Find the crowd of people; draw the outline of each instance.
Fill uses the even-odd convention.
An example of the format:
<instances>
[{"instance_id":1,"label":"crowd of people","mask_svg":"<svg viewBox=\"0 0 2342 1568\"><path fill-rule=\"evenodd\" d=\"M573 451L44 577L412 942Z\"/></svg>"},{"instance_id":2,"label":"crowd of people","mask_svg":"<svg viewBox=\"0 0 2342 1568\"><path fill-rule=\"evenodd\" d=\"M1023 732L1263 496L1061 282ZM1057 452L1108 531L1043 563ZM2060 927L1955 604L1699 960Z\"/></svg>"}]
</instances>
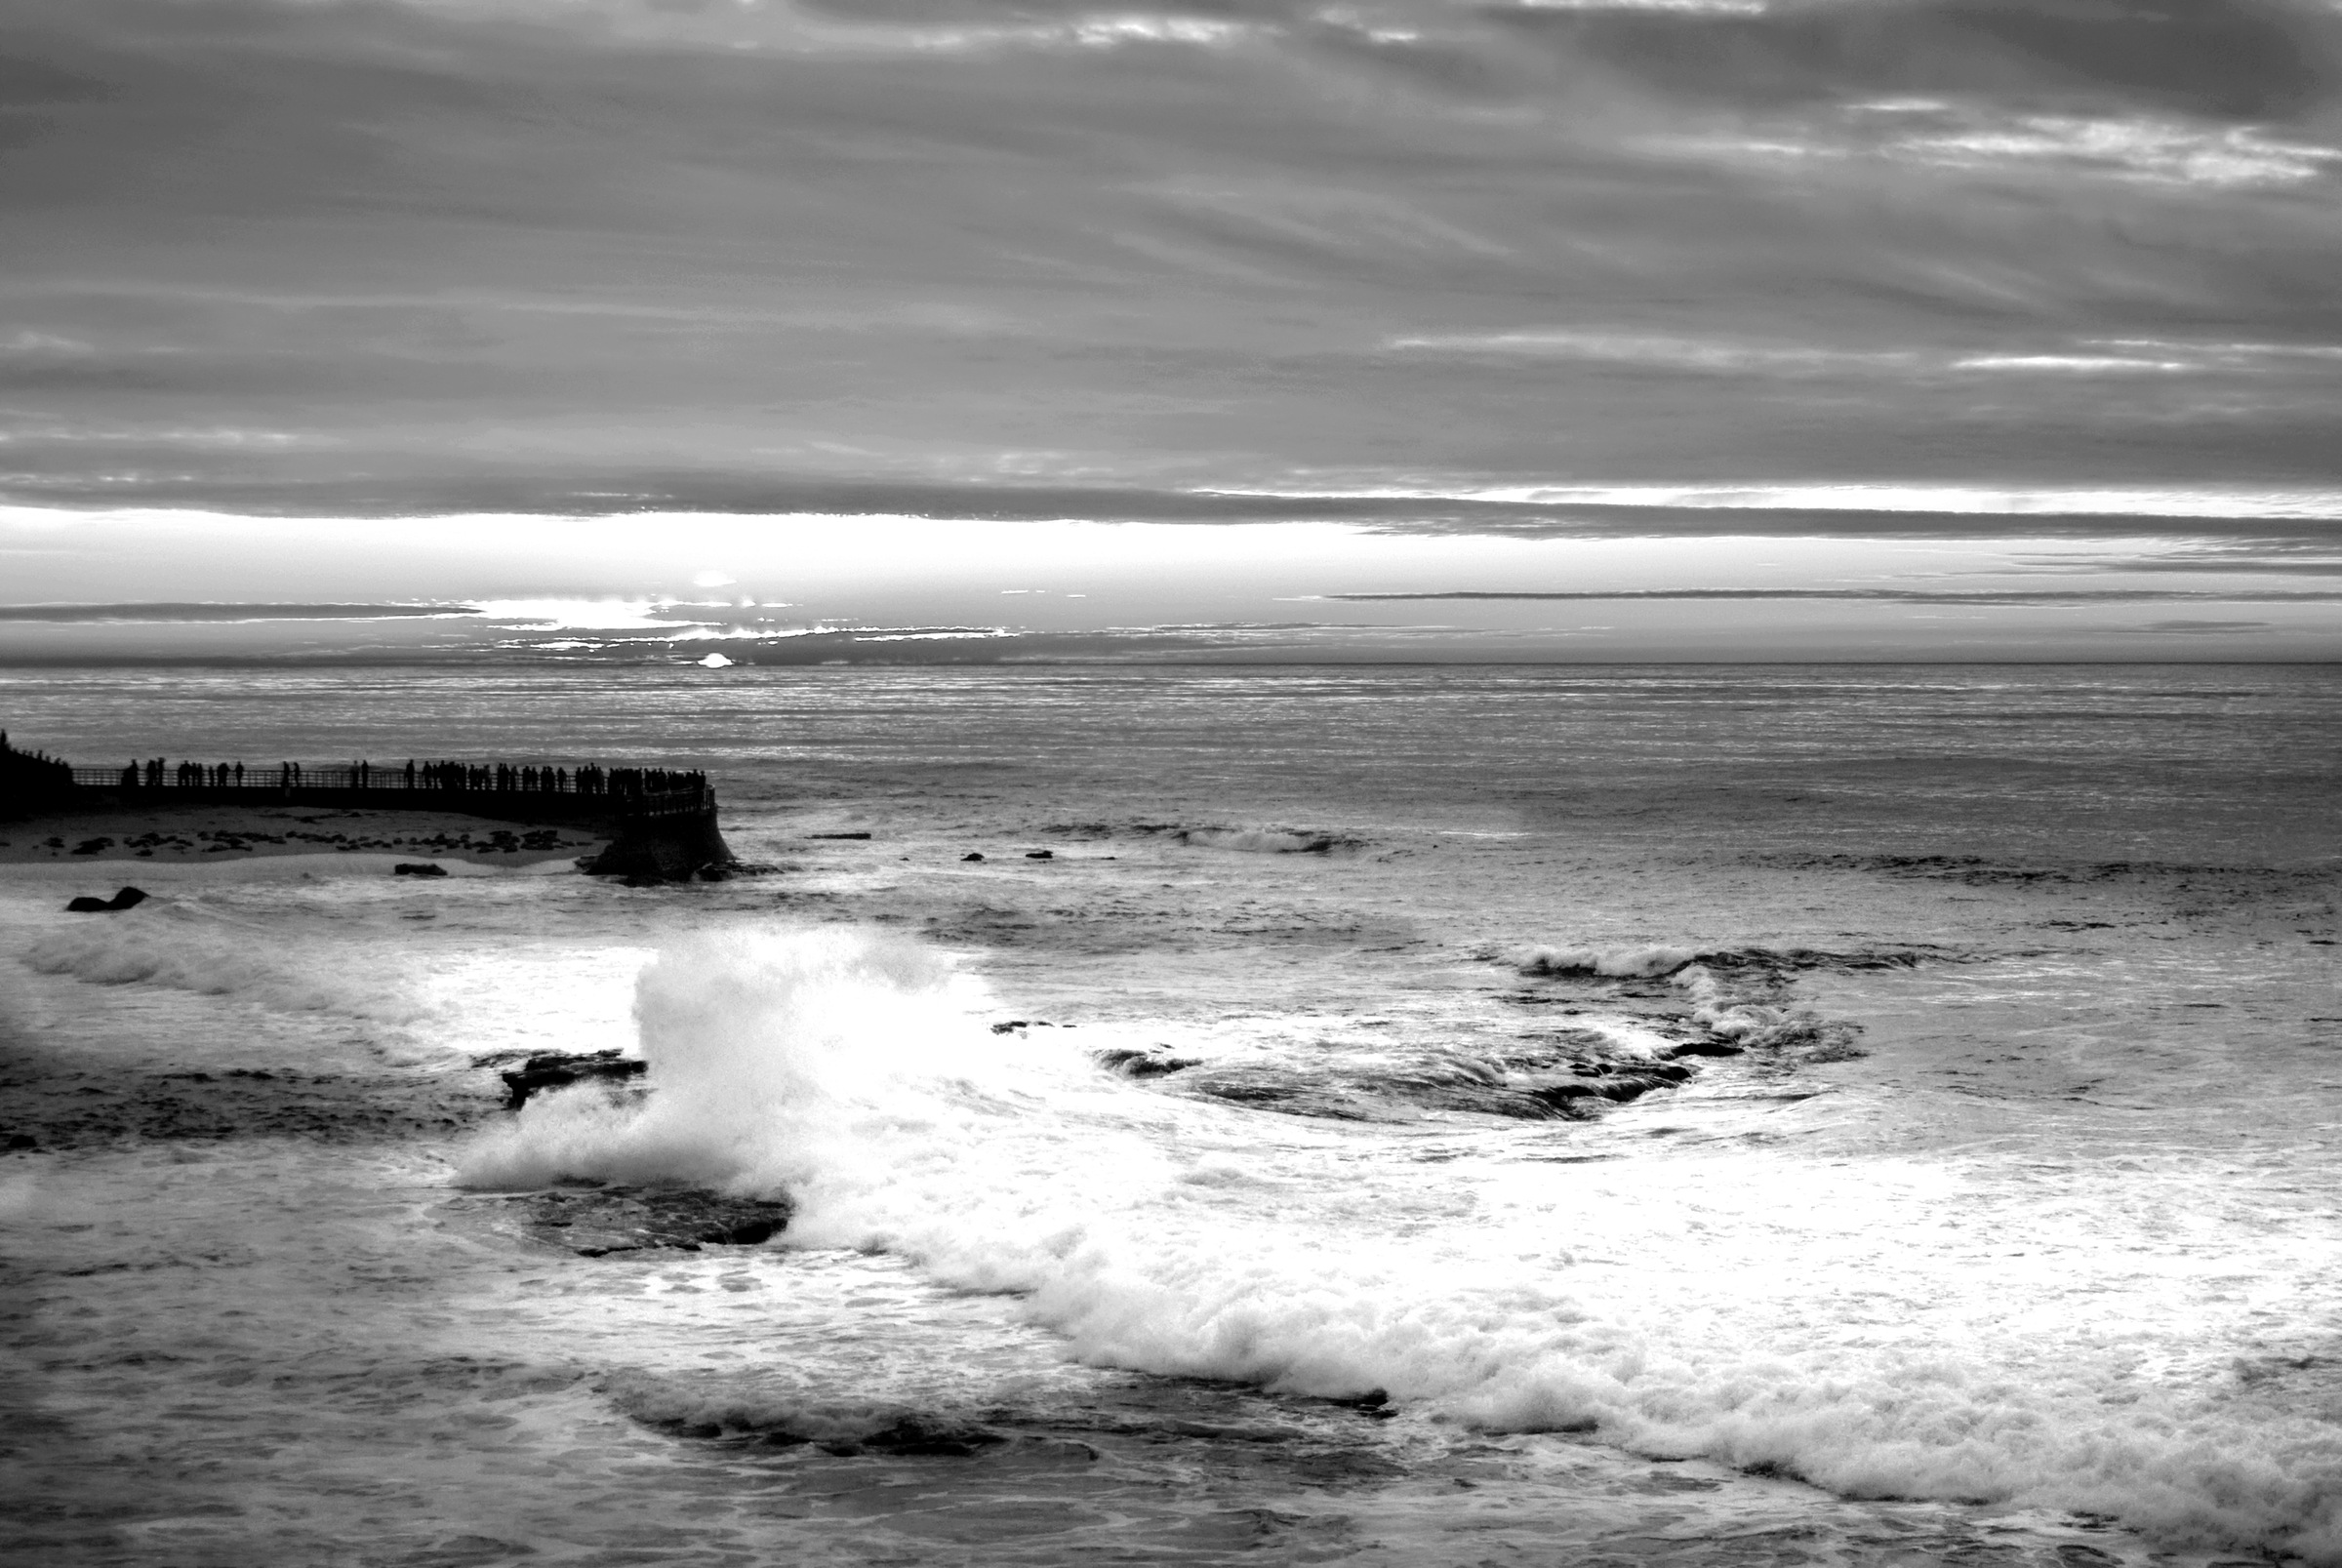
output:
<instances>
[{"instance_id":1,"label":"crowd of people","mask_svg":"<svg viewBox=\"0 0 2342 1568\"><path fill-rule=\"evenodd\" d=\"M243 762L208 764L186 761L173 766L161 757L128 764L119 775L122 788L161 788L167 782L178 787L338 788L565 793L628 796L697 791L706 788L706 775L697 771L605 767L589 764L571 769L555 766L407 761L403 766L380 766L365 760L316 769L290 760L248 774Z\"/></svg>"}]
</instances>

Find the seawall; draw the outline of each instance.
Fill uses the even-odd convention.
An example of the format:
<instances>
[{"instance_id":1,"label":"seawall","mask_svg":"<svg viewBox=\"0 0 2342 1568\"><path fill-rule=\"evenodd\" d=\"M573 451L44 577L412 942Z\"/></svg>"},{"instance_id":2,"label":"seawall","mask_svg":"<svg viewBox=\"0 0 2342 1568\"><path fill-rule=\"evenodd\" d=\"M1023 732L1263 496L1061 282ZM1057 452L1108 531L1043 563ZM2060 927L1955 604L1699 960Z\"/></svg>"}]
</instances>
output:
<instances>
[{"instance_id":1,"label":"seawall","mask_svg":"<svg viewBox=\"0 0 2342 1568\"><path fill-rule=\"evenodd\" d=\"M721 834L711 794L703 811L622 818L614 841L586 868L588 874L622 876L631 881L681 880L697 876L714 879L728 873L738 863Z\"/></svg>"},{"instance_id":2,"label":"seawall","mask_svg":"<svg viewBox=\"0 0 2342 1568\"><path fill-rule=\"evenodd\" d=\"M721 876L738 864L720 831L715 792L697 772L440 763L395 769L369 764L293 765L250 769L219 764L168 767L162 760L117 768L74 768L55 758L14 751L0 733L0 820L157 812L194 817L230 808L272 807L348 812L434 812L523 824L589 829L610 842L586 868L589 874L620 876L631 881Z\"/></svg>"}]
</instances>

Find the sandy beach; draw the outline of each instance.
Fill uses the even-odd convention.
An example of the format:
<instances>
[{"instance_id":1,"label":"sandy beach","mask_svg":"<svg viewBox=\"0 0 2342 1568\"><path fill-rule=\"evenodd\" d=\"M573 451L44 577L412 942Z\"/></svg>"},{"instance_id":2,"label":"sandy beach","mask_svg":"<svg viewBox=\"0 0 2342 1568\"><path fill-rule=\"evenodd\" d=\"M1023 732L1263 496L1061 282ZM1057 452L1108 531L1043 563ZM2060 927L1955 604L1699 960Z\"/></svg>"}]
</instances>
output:
<instances>
[{"instance_id":1,"label":"sandy beach","mask_svg":"<svg viewBox=\"0 0 2342 1568\"><path fill-rule=\"evenodd\" d=\"M608 841L586 828L505 823L452 813L324 809L308 807L203 805L65 813L0 823L0 865L67 865L106 862L183 865L275 857L351 856L508 867L586 858L598 853Z\"/></svg>"}]
</instances>

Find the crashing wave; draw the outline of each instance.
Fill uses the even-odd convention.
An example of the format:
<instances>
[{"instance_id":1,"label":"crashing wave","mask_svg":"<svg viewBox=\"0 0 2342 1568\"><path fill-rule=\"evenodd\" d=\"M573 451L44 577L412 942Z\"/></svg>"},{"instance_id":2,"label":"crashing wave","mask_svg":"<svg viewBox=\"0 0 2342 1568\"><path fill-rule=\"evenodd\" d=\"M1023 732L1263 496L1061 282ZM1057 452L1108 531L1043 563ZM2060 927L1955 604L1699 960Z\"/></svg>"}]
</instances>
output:
<instances>
[{"instance_id":1,"label":"crashing wave","mask_svg":"<svg viewBox=\"0 0 2342 1568\"><path fill-rule=\"evenodd\" d=\"M424 1009L391 984L343 959L321 963L312 955L289 955L273 945L254 943L242 929L167 907L154 913L142 910L138 920L80 927L38 939L23 951L20 962L36 972L106 986L150 985L209 996L243 998L284 1013L337 1012L379 1023L409 1023L421 1017Z\"/></svg>"},{"instance_id":2,"label":"crashing wave","mask_svg":"<svg viewBox=\"0 0 2342 1568\"><path fill-rule=\"evenodd\" d=\"M1541 946L1532 949L1519 961L1519 973L1533 977L1592 975L1609 978L1658 978L1671 975L1695 961L1700 955L1693 949L1671 945L1655 945L1610 948Z\"/></svg>"},{"instance_id":3,"label":"crashing wave","mask_svg":"<svg viewBox=\"0 0 2342 1568\"><path fill-rule=\"evenodd\" d=\"M1954 1499L2101 1513L2182 1540L2342 1558L2342 1434L2218 1383L2165 1387L2137 1378L2135 1346L2080 1323L2043 1347L2041 1326L1968 1305L1964 1252L1914 1254L1901 1241L1912 1225L1974 1221L1975 1194L1883 1161L1803 1170L1797 1188L1761 1148L1708 1150L1695 1161L1515 1168L1503 1185L1474 1184L1463 1210L1421 1177L1421 1144L1351 1127L1262 1145L1226 1121L1241 1111L1139 1090L1050 1031L993 1036L980 995L925 951L849 931L707 940L666 952L643 976L636 1012L656 1092L635 1107L579 1089L544 1095L464 1159L467 1184L538 1183L564 1174L787 1192L796 1205L784 1244L894 1252L950 1290L1011 1293L1084 1362L1336 1399L1379 1390L1394 1407L1486 1430L1581 1430L1645 1455L1708 1457L1857 1496ZM855 1445L982 1441L904 1410L668 1393L627 1398L637 1417L683 1430ZM1734 992L1716 973L1690 965L1676 979L1702 1027L1755 1041L1803 1025L1794 1009ZM1922 1333L1880 1335L1871 1315L1881 1276L1911 1296ZM1312 1159L1340 1161L1341 1183L1247 1180L1246 1171ZM1232 1154L1182 1155L1194 1139Z\"/></svg>"},{"instance_id":4,"label":"crashing wave","mask_svg":"<svg viewBox=\"0 0 2342 1568\"><path fill-rule=\"evenodd\" d=\"M1264 828L1191 828L1178 833L1180 841L1193 846L1248 853L1272 854L1324 854L1348 842L1332 833Z\"/></svg>"}]
</instances>

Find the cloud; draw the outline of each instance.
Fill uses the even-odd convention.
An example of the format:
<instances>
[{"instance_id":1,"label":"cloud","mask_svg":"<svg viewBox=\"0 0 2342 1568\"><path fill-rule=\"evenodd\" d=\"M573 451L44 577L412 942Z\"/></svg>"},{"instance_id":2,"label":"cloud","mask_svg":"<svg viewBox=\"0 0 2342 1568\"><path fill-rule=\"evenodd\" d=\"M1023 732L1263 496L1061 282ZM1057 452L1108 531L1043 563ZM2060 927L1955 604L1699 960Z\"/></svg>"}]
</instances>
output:
<instances>
[{"instance_id":1,"label":"cloud","mask_svg":"<svg viewBox=\"0 0 2342 1568\"><path fill-rule=\"evenodd\" d=\"M2283 119L2307 113L2330 101L2342 68L2331 8L2282 0L1876 0L1868 4L1785 1L1753 11L1563 8L1538 4L1490 6L1486 14L1555 52L1604 60L1685 98L1738 97L1754 103L1954 95L2023 103L2151 105L2169 113L2241 121Z\"/></svg>"},{"instance_id":2,"label":"cloud","mask_svg":"<svg viewBox=\"0 0 2342 1568\"><path fill-rule=\"evenodd\" d=\"M2307 577L2342 577L2342 557L2303 557L2291 552L2317 546L2310 542L2259 542L2255 547L2223 553L2201 548L2171 556L2102 559L2053 569L2097 572L2110 570L2127 573L2212 575L2239 574Z\"/></svg>"},{"instance_id":3,"label":"cloud","mask_svg":"<svg viewBox=\"0 0 2342 1568\"><path fill-rule=\"evenodd\" d=\"M2342 386L2330 302L2338 20L2332 9L2261 0L1789 0L1762 6L1010 0L847 0L800 5L523 0L15 0L0 28L0 201L11 216L11 269L0 285L0 498L56 506L182 505L314 516L706 509L1190 518L1355 517L1405 529L1692 530L1717 520L1661 507L1474 499L1502 489L1955 484L1977 474L2040 490L2335 488L2330 413ZM1346 500L1259 499L1325 474Z\"/></svg>"},{"instance_id":4,"label":"cloud","mask_svg":"<svg viewBox=\"0 0 2342 1568\"><path fill-rule=\"evenodd\" d=\"M18 476L19 494L91 508L200 506L261 517L368 519L480 516L484 536L505 527L539 541L556 518L642 518L646 539L689 516L855 519L919 518L983 523L1062 521L1232 526L1271 523L1353 524L1392 534L1591 539L1708 536L1971 539L2000 531L2030 538L2227 540L2249 560L2266 551L2332 548L2342 538L2342 495L2312 492L1976 490L1954 487L1521 487L1467 493L1216 491L1088 486L823 480L779 473L602 475L587 489L567 474L453 476L438 473L356 482L260 477L233 482L157 476L131 484L58 487ZM19 528L47 527L75 513L23 507L10 520Z\"/></svg>"},{"instance_id":5,"label":"cloud","mask_svg":"<svg viewBox=\"0 0 2342 1568\"><path fill-rule=\"evenodd\" d=\"M150 603L17 605L0 604L0 622L73 623L250 623L279 621L352 621L478 616L484 612L475 607L459 605L225 603Z\"/></svg>"},{"instance_id":6,"label":"cloud","mask_svg":"<svg viewBox=\"0 0 2342 1568\"><path fill-rule=\"evenodd\" d=\"M2271 361L2342 359L2342 352L2320 345L2195 344L2156 340L2087 340L2056 345L2010 345L1989 352L1926 348L1853 350L1773 342L1635 336L1586 329L1543 328L1494 333L1393 338L1384 346L1390 351L1529 357L1632 365L1719 375L1829 375L1912 382L1915 378L1980 373L2010 375L2261 374Z\"/></svg>"},{"instance_id":7,"label":"cloud","mask_svg":"<svg viewBox=\"0 0 2342 1568\"><path fill-rule=\"evenodd\" d=\"M1651 366L1713 373L1850 371L1909 372L1924 364L1922 357L1909 350L1866 351L1788 344L1627 335L1592 330L1539 329L1492 333L1393 338L1385 345L1393 352L1428 351L1469 354L1519 355Z\"/></svg>"},{"instance_id":8,"label":"cloud","mask_svg":"<svg viewBox=\"0 0 2342 1568\"><path fill-rule=\"evenodd\" d=\"M2124 355L2087 354L1994 354L1969 356L1953 362L1954 370L2049 374L2053 375L2160 374L2188 371L2193 368L2186 360L2146 358Z\"/></svg>"},{"instance_id":9,"label":"cloud","mask_svg":"<svg viewBox=\"0 0 2342 1568\"><path fill-rule=\"evenodd\" d=\"M2165 590L2135 588L2080 588L2066 590L1741 587L1737 588L1632 588L1581 590L1452 590L1328 593L1321 598L1347 602L1490 601L1802 601L2063 608L2101 604L2159 602L2197 602L2342 603L2342 590ZM2165 625L2229 624L2225 623L2158 623Z\"/></svg>"},{"instance_id":10,"label":"cloud","mask_svg":"<svg viewBox=\"0 0 2342 1568\"><path fill-rule=\"evenodd\" d=\"M1976 123L1933 133L1909 133L1883 141L1879 149L1887 155L1969 167L2053 163L2161 182L2212 186L2290 185L2318 179L2342 159L2342 147L2273 140L2248 127L2204 128L2185 123L2029 114L1999 123Z\"/></svg>"}]
</instances>

